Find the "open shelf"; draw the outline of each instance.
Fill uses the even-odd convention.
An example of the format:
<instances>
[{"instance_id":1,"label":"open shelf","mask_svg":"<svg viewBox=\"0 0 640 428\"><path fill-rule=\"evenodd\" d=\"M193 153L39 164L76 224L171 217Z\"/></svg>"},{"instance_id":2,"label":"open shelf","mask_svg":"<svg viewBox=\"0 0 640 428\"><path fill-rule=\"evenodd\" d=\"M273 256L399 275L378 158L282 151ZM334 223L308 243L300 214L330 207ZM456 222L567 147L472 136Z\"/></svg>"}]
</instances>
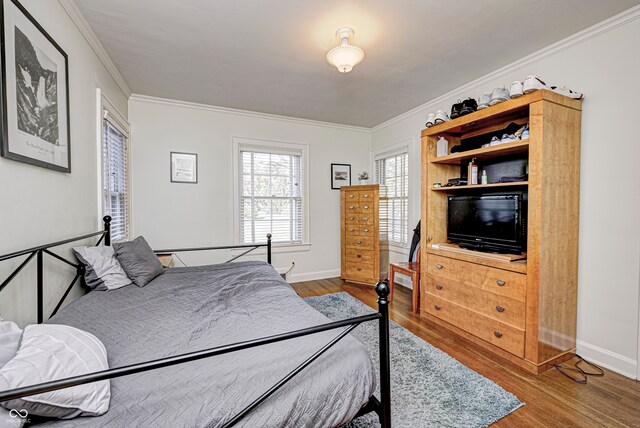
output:
<instances>
[{"instance_id":1,"label":"open shelf","mask_svg":"<svg viewBox=\"0 0 640 428\"><path fill-rule=\"evenodd\" d=\"M433 164L442 164L457 165L464 164L471 159L475 158L481 163L486 160L514 154L523 154L528 152L529 140L527 139L484 148L476 149L444 156L438 157L429 162Z\"/></svg>"},{"instance_id":2,"label":"open shelf","mask_svg":"<svg viewBox=\"0 0 640 428\"><path fill-rule=\"evenodd\" d=\"M432 191L447 192L452 192L464 190L470 190L490 188L507 187L524 186L528 186L528 181L523 181L519 182L499 183L486 184L484 185L470 185L458 186L442 187L438 188L434 187L431 188Z\"/></svg>"}]
</instances>

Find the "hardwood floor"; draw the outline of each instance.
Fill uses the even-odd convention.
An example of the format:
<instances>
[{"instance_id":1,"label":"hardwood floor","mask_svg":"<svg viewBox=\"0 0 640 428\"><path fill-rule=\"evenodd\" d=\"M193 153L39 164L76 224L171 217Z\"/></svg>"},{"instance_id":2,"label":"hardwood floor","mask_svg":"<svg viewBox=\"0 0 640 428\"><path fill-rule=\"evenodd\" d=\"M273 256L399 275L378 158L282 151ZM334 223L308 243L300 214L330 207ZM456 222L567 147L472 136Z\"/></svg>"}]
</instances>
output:
<instances>
[{"instance_id":1,"label":"hardwood floor","mask_svg":"<svg viewBox=\"0 0 640 428\"><path fill-rule=\"evenodd\" d=\"M497 427L582 427L598 426L619 427L640 427L640 383L607 370L604 377L589 377L587 384L578 384L568 379L554 369L537 376L528 373L514 365L500 359L478 346L433 323L420 319L418 315L411 312L411 291L396 284L393 301L390 306L391 319L408 330L442 350L465 365L495 382L527 404L493 425ZM377 296L371 286L348 283L338 278L291 284L301 297L305 297L345 291L373 308L377 308Z\"/></svg>"}]
</instances>

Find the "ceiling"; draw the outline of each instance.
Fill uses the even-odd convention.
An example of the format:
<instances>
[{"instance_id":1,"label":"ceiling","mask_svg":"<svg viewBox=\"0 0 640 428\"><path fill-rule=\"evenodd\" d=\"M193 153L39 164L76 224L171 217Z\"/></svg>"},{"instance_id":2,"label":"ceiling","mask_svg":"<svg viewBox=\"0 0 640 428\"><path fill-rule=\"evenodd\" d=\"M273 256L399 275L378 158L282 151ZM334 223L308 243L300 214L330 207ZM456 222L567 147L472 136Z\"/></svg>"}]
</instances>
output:
<instances>
[{"instance_id":1,"label":"ceiling","mask_svg":"<svg viewBox=\"0 0 640 428\"><path fill-rule=\"evenodd\" d=\"M207 0L74 0L134 93L266 113L365 127L372 127L485 74L633 6L640 0L521 0L516 3L505 0L381 0L353 1L249 0L237 1ZM325 61L326 52L338 44L334 32L341 25L355 28L353 43L365 50L365 60L350 73L343 75Z\"/></svg>"}]
</instances>

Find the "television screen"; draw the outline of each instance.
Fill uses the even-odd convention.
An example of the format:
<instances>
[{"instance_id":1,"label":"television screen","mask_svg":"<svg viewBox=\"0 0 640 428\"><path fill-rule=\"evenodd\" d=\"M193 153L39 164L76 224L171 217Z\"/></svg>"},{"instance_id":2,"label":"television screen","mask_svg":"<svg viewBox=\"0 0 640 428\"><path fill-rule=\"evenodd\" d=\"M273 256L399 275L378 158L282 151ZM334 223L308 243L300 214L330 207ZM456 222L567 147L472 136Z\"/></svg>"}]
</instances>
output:
<instances>
[{"instance_id":1,"label":"television screen","mask_svg":"<svg viewBox=\"0 0 640 428\"><path fill-rule=\"evenodd\" d=\"M526 231L525 224L526 208L522 194L511 194L507 195L459 196L449 196L448 201L447 223L448 227L448 239L452 241L470 245L475 249L488 251L497 250L521 252L526 250Z\"/></svg>"}]
</instances>

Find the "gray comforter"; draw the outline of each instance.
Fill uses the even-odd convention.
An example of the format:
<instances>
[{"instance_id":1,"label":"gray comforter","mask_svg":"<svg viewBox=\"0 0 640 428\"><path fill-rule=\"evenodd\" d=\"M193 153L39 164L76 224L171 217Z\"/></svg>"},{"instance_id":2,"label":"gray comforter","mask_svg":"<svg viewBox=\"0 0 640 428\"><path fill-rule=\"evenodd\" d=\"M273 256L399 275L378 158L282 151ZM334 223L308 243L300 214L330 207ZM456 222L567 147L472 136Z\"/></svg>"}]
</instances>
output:
<instances>
[{"instance_id":1,"label":"gray comforter","mask_svg":"<svg viewBox=\"0 0 640 428\"><path fill-rule=\"evenodd\" d=\"M210 266L169 269L142 289L134 285L111 291L94 291L67 306L48 322L69 325L91 332L103 341L111 368L289 331L331 321L303 301L269 264L261 262L243 262ZM112 397L109 411L101 417L84 417L66 421L46 422L57 427L213 427L220 426L341 331L336 330L111 380ZM351 419L368 400L375 388L374 370L366 349L351 336L347 336L241 421L238 426L253 427L334 427Z\"/></svg>"}]
</instances>

